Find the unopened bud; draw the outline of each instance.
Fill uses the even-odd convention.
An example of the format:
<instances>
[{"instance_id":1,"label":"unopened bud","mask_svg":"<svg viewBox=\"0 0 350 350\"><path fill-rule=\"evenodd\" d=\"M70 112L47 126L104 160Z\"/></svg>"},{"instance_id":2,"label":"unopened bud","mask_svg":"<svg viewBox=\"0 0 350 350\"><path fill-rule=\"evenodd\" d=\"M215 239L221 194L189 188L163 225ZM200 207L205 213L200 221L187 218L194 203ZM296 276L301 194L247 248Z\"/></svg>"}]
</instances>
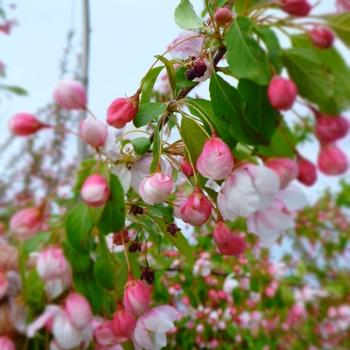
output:
<instances>
[{"instance_id":1,"label":"unopened bud","mask_svg":"<svg viewBox=\"0 0 350 350\"><path fill-rule=\"evenodd\" d=\"M181 164L181 170L186 176L190 177L194 175L194 171L192 165L186 160L184 160Z\"/></svg>"},{"instance_id":2,"label":"unopened bud","mask_svg":"<svg viewBox=\"0 0 350 350\"><path fill-rule=\"evenodd\" d=\"M244 240L242 237L235 235L233 235L233 239L231 241L229 245L225 246L218 246L219 251L224 255L232 256L238 256L243 253L246 247L246 245Z\"/></svg>"},{"instance_id":3,"label":"unopened bud","mask_svg":"<svg viewBox=\"0 0 350 350\"><path fill-rule=\"evenodd\" d=\"M36 267L37 271L39 275L43 280L47 281L62 277L65 275L69 268L69 265L65 257L61 248L56 248L52 247L48 248L41 252L37 260Z\"/></svg>"},{"instance_id":4,"label":"unopened bud","mask_svg":"<svg viewBox=\"0 0 350 350\"><path fill-rule=\"evenodd\" d=\"M54 98L56 103L68 111L78 109L82 109L86 106L87 100L85 89L82 84L76 81L68 79L63 80L59 81L55 88L54 93Z\"/></svg>"},{"instance_id":5,"label":"unopened bud","mask_svg":"<svg viewBox=\"0 0 350 350\"><path fill-rule=\"evenodd\" d=\"M317 180L317 170L315 165L311 162L304 158L299 156L297 160L297 163L299 171L298 175L297 180L306 186L312 186Z\"/></svg>"},{"instance_id":6,"label":"unopened bud","mask_svg":"<svg viewBox=\"0 0 350 350\"><path fill-rule=\"evenodd\" d=\"M149 308L150 302L150 291L148 287L142 282L131 277L130 277L126 285L124 293L124 300L123 298L125 309L135 316L140 316L146 312Z\"/></svg>"},{"instance_id":7,"label":"unopened bud","mask_svg":"<svg viewBox=\"0 0 350 350\"><path fill-rule=\"evenodd\" d=\"M84 183L81 190L81 195L84 202L88 205L92 207L98 207L104 205L108 200L110 193L107 183L105 179L102 175L93 175L87 178Z\"/></svg>"},{"instance_id":8,"label":"unopened bud","mask_svg":"<svg viewBox=\"0 0 350 350\"><path fill-rule=\"evenodd\" d=\"M91 307L88 301L82 295L75 293L71 293L66 300L64 308L65 314L66 314L71 325L77 330L83 330L90 322L92 318L92 314Z\"/></svg>"},{"instance_id":9,"label":"unopened bud","mask_svg":"<svg viewBox=\"0 0 350 350\"><path fill-rule=\"evenodd\" d=\"M331 47L332 47L334 40L334 35L332 31L325 27L318 25L316 25L310 32L310 36L312 44L316 47L320 49L327 49Z\"/></svg>"},{"instance_id":10,"label":"unopened bud","mask_svg":"<svg viewBox=\"0 0 350 350\"><path fill-rule=\"evenodd\" d=\"M119 98L113 101L109 107L107 111L107 123L112 126L119 129L124 127L127 123L134 119L138 111L138 99L135 95L129 98Z\"/></svg>"},{"instance_id":11,"label":"unopened bud","mask_svg":"<svg viewBox=\"0 0 350 350\"><path fill-rule=\"evenodd\" d=\"M143 200L148 204L152 205L161 203L165 201L170 194L173 188L173 182L172 177L166 174L160 173L155 173L146 177L141 183L139 188L140 194Z\"/></svg>"},{"instance_id":12,"label":"unopened bud","mask_svg":"<svg viewBox=\"0 0 350 350\"><path fill-rule=\"evenodd\" d=\"M287 187L291 181L297 178L299 171L298 166L295 161L292 160L288 158L271 158L273 159L269 159L265 162L265 166L266 166L276 172L280 179L280 190L281 190Z\"/></svg>"},{"instance_id":13,"label":"unopened bud","mask_svg":"<svg viewBox=\"0 0 350 350\"><path fill-rule=\"evenodd\" d=\"M349 165L348 160L346 156L337 146L333 144L329 144L323 147L322 147L318 156L318 160L317 162L319 170L326 175L341 175L345 173L348 169Z\"/></svg>"},{"instance_id":14,"label":"unopened bud","mask_svg":"<svg viewBox=\"0 0 350 350\"><path fill-rule=\"evenodd\" d=\"M35 133L42 128L49 127L49 125L43 123L39 120L33 115L28 113L22 112L23 113L18 113L14 115L9 119L8 123L8 127L11 133L17 136L27 136L31 135Z\"/></svg>"},{"instance_id":15,"label":"unopened bud","mask_svg":"<svg viewBox=\"0 0 350 350\"><path fill-rule=\"evenodd\" d=\"M227 8L220 8L220 7L215 9L214 18L215 22L219 25L223 25L229 23L232 19L232 11Z\"/></svg>"},{"instance_id":16,"label":"unopened bud","mask_svg":"<svg viewBox=\"0 0 350 350\"><path fill-rule=\"evenodd\" d=\"M271 105L278 110L289 110L293 105L295 101L297 94L297 89L293 81L278 76L274 76L271 81L268 88L268 97Z\"/></svg>"},{"instance_id":17,"label":"unopened bud","mask_svg":"<svg viewBox=\"0 0 350 350\"><path fill-rule=\"evenodd\" d=\"M124 308L123 307L119 307L114 315L112 323L113 331L117 338L119 343L125 342L126 341L131 338L132 334L134 331L136 324L136 322L134 316Z\"/></svg>"},{"instance_id":18,"label":"unopened bud","mask_svg":"<svg viewBox=\"0 0 350 350\"><path fill-rule=\"evenodd\" d=\"M333 117L324 115L316 119L315 133L322 143L331 143L346 136L349 130L349 123L347 119L341 116L335 116Z\"/></svg>"},{"instance_id":19,"label":"unopened bud","mask_svg":"<svg viewBox=\"0 0 350 350\"><path fill-rule=\"evenodd\" d=\"M297 16L303 17L308 15L311 9L311 5L305 0L279 0L282 4L282 10L287 13L292 15Z\"/></svg>"},{"instance_id":20,"label":"unopened bud","mask_svg":"<svg viewBox=\"0 0 350 350\"><path fill-rule=\"evenodd\" d=\"M93 333L95 339L98 344L107 347L109 347L114 345L119 342L113 330L113 325L112 321L108 320L103 322L96 328L95 329Z\"/></svg>"},{"instance_id":21,"label":"unopened bud","mask_svg":"<svg viewBox=\"0 0 350 350\"><path fill-rule=\"evenodd\" d=\"M84 141L88 144L95 148L98 148L104 145L106 141L108 134L107 128L106 127L101 121L90 118L88 119L84 119L80 124L80 134Z\"/></svg>"}]
</instances>

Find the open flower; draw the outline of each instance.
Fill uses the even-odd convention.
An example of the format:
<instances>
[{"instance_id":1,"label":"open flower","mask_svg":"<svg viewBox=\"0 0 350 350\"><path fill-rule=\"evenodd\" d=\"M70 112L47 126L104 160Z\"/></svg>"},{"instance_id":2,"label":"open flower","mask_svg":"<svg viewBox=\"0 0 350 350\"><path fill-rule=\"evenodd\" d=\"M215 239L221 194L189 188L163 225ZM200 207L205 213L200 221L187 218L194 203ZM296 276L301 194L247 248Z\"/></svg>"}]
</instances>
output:
<instances>
[{"instance_id":1,"label":"open flower","mask_svg":"<svg viewBox=\"0 0 350 350\"><path fill-rule=\"evenodd\" d=\"M139 350L143 349L150 350L159 350L166 346L167 342L166 336L166 332L170 330L175 326L173 322L177 319L178 311L172 307L167 305L163 305L154 308L150 310L138 319L133 337L135 350Z\"/></svg>"}]
</instances>

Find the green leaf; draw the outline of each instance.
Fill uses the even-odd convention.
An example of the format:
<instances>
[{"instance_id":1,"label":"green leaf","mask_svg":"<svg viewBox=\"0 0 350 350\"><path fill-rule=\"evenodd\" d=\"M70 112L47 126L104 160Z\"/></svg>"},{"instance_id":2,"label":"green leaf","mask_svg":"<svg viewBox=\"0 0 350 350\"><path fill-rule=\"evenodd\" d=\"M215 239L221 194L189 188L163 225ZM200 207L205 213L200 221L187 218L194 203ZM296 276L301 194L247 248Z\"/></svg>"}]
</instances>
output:
<instances>
[{"instance_id":1,"label":"green leaf","mask_svg":"<svg viewBox=\"0 0 350 350\"><path fill-rule=\"evenodd\" d=\"M198 158L201 153L205 143L207 139L206 135L202 129L196 122L189 118L183 117L181 121L181 134L183 141L187 148L190 155L191 161L195 165Z\"/></svg>"},{"instance_id":2,"label":"green leaf","mask_svg":"<svg viewBox=\"0 0 350 350\"><path fill-rule=\"evenodd\" d=\"M162 56L158 55L154 56L159 60L164 63L167 71L168 80L172 91L174 96L175 96L176 90L176 80L174 67L172 62L169 61L169 60Z\"/></svg>"},{"instance_id":3,"label":"green leaf","mask_svg":"<svg viewBox=\"0 0 350 350\"><path fill-rule=\"evenodd\" d=\"M173 208L170 206L166 206L163 204L156 204L152 206L152 205L145 204L145 205L148 209L148 210L151 215L155 215L161 217L162 217L167 220L166 221L170 223L174 222L173 212Z\"/></svg>"},{"instance_id":4,"label":"green leaf","mask_svg":"<svg viewBox=\"0 0 350 350\"><path fill-rule=\"evenodd\" d=\"M73 283L75 291L81 294L86 297L90 304L92 308L94 314L100 313L102 307L103 301L104 296L102 287L97 283L94 277L93 266L91 266L90 269L84 272L80 272L73 270Z\"/></svg>"},{"instance_id":5,"label":"green leaf","mask_svg":"<svg viewBox=\"0 0 350 350\"><path fill-rule=\"evenodd\" d=\"M257 34L264 42L267 48L268 52L268 57L269 61L274 67L276 71L276 72L280 73L281 72L283 68L282 53L280 45L277 36L273 30L269 28L255 28L255 30L254 30Z\"/></svg>"},{"instance_id":6,"label":"green leaf","mask_svg":"<svg viewBox=\"0 0 350 350\"><path fill-rule=\"evenodd\" d=\"M278 112L270 105L267 93L267 86L259 85L248 79L240 79L238 86L238 90L243 97L246 103L244 113L245 117L245 121L259 133L260 133L263 140L268 143L268 142L272 137L276 130L280 116Z\"/></svg>"},{"instance_id":7,"label":"green leaf","mask_svg":"<svg viewBox=\"0 0 350 350\"><path fill-rule=\"evenodd\" d=\"M213 109L216 117L227 123L227 127L231 135L237 140L241 142L254 145L267 143L266 142L259 131L257 131L252 127L244 114L245 103L243 98L239 91L224 80L218 74L214 73L211 78L209 86Z\"/></svg>"},{"instance_id":8,"label":"green leaf","mask_svg":"<svg viewBox=\"0 0 350 350\"><path fill-rule=\"evenodd\" d=\"M92 170L96 164L96 160L92 158L89 158L82 161L76 173L76 177L75 182L73 188L74 191L80 191L81 188L86 179L91 175Z\"/></svg>"},{"instance_id":9,"label":"green leaf","mask_svg":"<svg viewBox=\"0 0 350 350\"><path fill-rule=\"evenodd\" d=\"M0 85L0 90L3 89L20 96L24 96L28 95L28 92L24 89L20 87L16 86L2 85Z\"/></svg>"},{"instance_id":10,"label":"green leaf","mask_svg":"<svg viewBox=\"0 0 350 350\"><path fill-rule=\"evenodd\" d=\"M176 237L171 235L167 230L164 220L158 217L153 217L153 219L158 225L165 237L186 257L191 269L193 267L194 261L193 251L187 240L183 235L181 232L177 232Z\"/></svg>"},{"instance_id":11,"label":"green leaf","mask_svg":"<svg viewBox=\"0 0 350 350\"><path fill-rule=\"evenodd\" d=\"M197 85L196 84L196 83L188 79L185 74L187 70L187 68L185 67L181 67L175 71L176 82L177 92L178 95L178 91L186 87L193 86Z\"/></svg>"},{"instance_id":12,"label":"green leaf","mask_svg":"<svg viewBox=\"0 0 350 350\"><path fill-rule=\"evenodd\" d=\"M141 155L145 154L149 149L151 145L149 138L144 137L141 137L131 140L131 144L133 145L134 150L136 154Z\"/></svg>"},{"instance_id":13,"label":"green leaf","mask_svg":"<svg viewBox=\"0 0 350 350\"><path fill-rule=\"evenodd\" d=\"M100 251L100 255L94 265L94 275L97 282L104 288L108 290L113 290L115 286L115 272L111 261L110 254L106 242L105 237L101 231L99 235Z\"/></svg>"},{"instance_id":14,"label":"green leaf","mask_svg":"<svg viewBox=\"0 0 350 350\"><path fill-rule=\"evenodd\" d=\"M236 13L240 13L246 10L251 8L261 1L262 0L236 0L235 3L235 11Z\"/></svg>"},{"instance_id":15,"label":"green leaf","mask_svg":"<svg viewBox=\"0 0 350 350\"><path fill-rule=\"evenodd\" d=\"M146 76L142 86L142 93L141 97L140 104L148 103L151 100L155 82L158 76L164 67L160 66L161 67L156 67L151 70Z\"/></svg>"},{"instance_id":16,"label":"green leaf","mask_svg":"<svg viewBox=\"0 0 350 350\"><path fill-rule=\"evenodd\" d=\"M294 136L286 124L281 123L278 128L274 134L272 138L269 146L258 146L258 151L261 156L270 157L281 157L294 158L295 154L294 147L295 149L295 143Z\"/></svg>"},{"instance_id":17,"label":"green leaf","mask_svg":"<svg viewBox=\"0 0 350 350\"><path fill-rule=\"evenodd\" d=\"M79 252L83 254L90 251L90 246L88 241L90 237L90 232L92 228L92 224L89 213L88 209L84 202L81 202L69 212L66 219L66 234L68 242Z\"/></svg>"},{"instance_id":18,"label":"green leaf","mask_svg":"<svg viewBox=\"0 0 350 350\"><path fill-rule=\"evenodd\" d=\"M126 212L124 200L124 193L123 188L117 176L113 174L110 174L110 196L108 201L106 204L98 225L99 230L105 235L111 233L115 233L120 232L125 225L125 218Z\"/></svg>"},{"instance_id":19,"label":"green leaf","mask_svg":"<svg viewBox=\"0 0 350 350\"><path fill-rule=\"evenodd\" d=\"M141 104L140 103L138 112L133 120L133 122L136 128L142 127L142 126L146 125L159 116L165 111L167 107L165 104L161 103L151 102L152 103L147 103Z\"/></svg>"},{"instance_id":20,"label":"green leaf","mask_svg":"<svg viewBox=\"0 0 350 350\"><path fill-rule=\"evenodd\" d=\"M226 35L227 49L226 58L232 73L232 74L238 78L247 78L261 85L268 85L271 78L271 74L266 53L259 45L256 40L252 37L251 33L254 28L254 22L245 17L238 17L230 27Z\"/></svg>"},{"instance_id":21,"label":"green leaf","mask_svg":"<svg viewBox=\"0 0 350 350\"><path fill-rule=\"evenodd\" d=\"M178 26L183 29L198 29L204 27L205 27L205 25L203 21L195 12L193 8L193 6L189 0L181 0L180 4L179 4L175 10L175 21Z\"/></svg>"},{"instance_id":22,"label":"green leaf","mask_svg":"<svg viewBox=\"0 0 350 350\"><path fill-rule=\"evenodd\" d=\"M325 15L321 17L326 20L328 22L328 26L332 29L348 48L350 48L350 12L345 12L336 14Z\"/></svg>"},{"instance_id":23,"label":"green leaf","mask_svg":"<svg viewBox=\"0 0 350 350\"><path fill-rule=\"evenodd\" d=\"M24 296L26 299L27 304L32 308L35 309L39 309L43 307L44 306L45 298L44 288L45 284L41 279L38 274L35 267L34 269L31 269L26 280L26 293Z\"/></svg>"},{"instance_id":24,"label":"green leaf","mask_svg":"<svg viewBox=\"0 0 350 350\"><path fill-rule=\"evenodd\" d=\"M237 142L232 136L229 131L226 122L222 121L222 119L217 117L214 113L211 101L206 100L202 99L186 99L186 104L190 110L191 114L201 119L208 133L210 133L210 128L207 120L209 121L215 130L218 137L219 137L228 145L232 148L236 147Z\"/></svg>"},{"instance_id":25,"label":"green leaf","mask_svg":"<svg viewBox=\"0 0 350 350\"><path fill-rule=\"evenodd\" d=\"M298 94L312 102L317 104L329 99L334 94L334 76L332 72L326 64L325 65L313 49L301 48L292 48L283 51L283 60L289 75L296 85L298 89Z\"/></svg>"},{"instance_id":26,"label":"green leaf","mask_svg":"<svg viewBox=\"0 0 350 350\"><path fill-rule=\"evenodd\" d=\"M74 270L78 272L83 272L87 271L90 267L92 261L88 252L84 254L81 253L72 247L67 240L63 240L61 244L66 258L69 262Z\"/></svg>"}]
</instances>

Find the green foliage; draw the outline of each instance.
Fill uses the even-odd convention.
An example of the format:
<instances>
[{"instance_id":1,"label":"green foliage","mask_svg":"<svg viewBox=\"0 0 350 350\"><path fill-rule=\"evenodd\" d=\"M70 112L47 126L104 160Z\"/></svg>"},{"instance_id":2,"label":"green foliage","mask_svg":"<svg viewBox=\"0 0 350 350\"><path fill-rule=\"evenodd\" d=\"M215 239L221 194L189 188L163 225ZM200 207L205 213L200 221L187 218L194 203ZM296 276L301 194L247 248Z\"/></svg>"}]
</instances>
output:
<instances>
[{"instance_id":1,"label":"green foliage","mask_svg":"<svg viewBox=\"0 0 350 350\"><path fill-rule=\"evenodd\" d=\"M26 279L26 294L25 296L28 306L35 310L42 309L43 309L45 304L44 283L39 276L36 270L36 268L34 268L30 270L28 275Z\"/></svg>"},{"instance_id":2,"label":"green foliage","mask_svg":"<svg viewBox=\"0 0 350 350\"><path fill-rule=\"evenodd\" d=\"M161 61L163 64L164 62L167 71L167 75L168 79L173 95L175 96L176 92L176 80L174 67L172 62L169 61L169 60L162 56L158 55L154 56Z\"/></svg>"},{"instance_id":3,"label":"green foliage","mask_svg":"<svg viewBox=\"0 0 350 350\"><path fill-rule=\"evenodd\" d=\"M142 93L140 102L141 104L148 103L150 102L153 94L153 89L157 78L162 70L163 70L164 66L159 66L161 67L156 67L151 70L144 79L144 81L142 87Z\"/></svg>"},{"instance_id":4,"label":"green foliage","mask_svg":"<svg viewBox=\"0 0 350 350\"><path fill-rule=\"evenodd\" d=\"M329 26L337 35L349 49L350 47L350 13L348 12L344 12L342 13L330 14L321 16L326 20L327 20Z\"/></svg>"},{"instance_id":5,"label":"green foliage","mask_svg":"<svg viewBox=\"0 0 350 350\"><path fill-rule=\"evenodd\" d=\"M139 155L142 155L146 153L149 149L151 145L149 138L141 137L131 140L131 142L134 148L135 153Z\"/></svg>"},{"instance_id":6,"label":"green foliage","mask_svg":"<svg viewBox=\"0 0 350 350\"><path fill-rule=\"evenodd\" d=\"M82 161L78 169L77 169L75 182L73 188L73 190L78 191L81 189L86 179L91 175L93 170L97 164L96 159L92 158L89 158Z\"/></svg>"},{"instance_id":7,"label":"green foliage","mask_svg":"<svg viewBox=\"0 0 350 350\"><path fill-rule=\"evenodd\" d=\"M152 102L148 103L144 103L139 105L139 107L138 112L133 120L134 125L138 128L146 125L159 116L165 111L167 107L165 104L155 102Z\"/></svg>"},{"instance_id":8,"label":"green foliage","mask_svg":"<svg viewBox=\"0 0 350 350\"><path fill-rule=\"evenodd\" d=\"M183 29L198 29L204 27L205 25L203 21L195 12L193 8L193 6L189 0L181 0L180 4L178 6L175 10L175 21L178 26Z\"/></svg>"}]
</instances>

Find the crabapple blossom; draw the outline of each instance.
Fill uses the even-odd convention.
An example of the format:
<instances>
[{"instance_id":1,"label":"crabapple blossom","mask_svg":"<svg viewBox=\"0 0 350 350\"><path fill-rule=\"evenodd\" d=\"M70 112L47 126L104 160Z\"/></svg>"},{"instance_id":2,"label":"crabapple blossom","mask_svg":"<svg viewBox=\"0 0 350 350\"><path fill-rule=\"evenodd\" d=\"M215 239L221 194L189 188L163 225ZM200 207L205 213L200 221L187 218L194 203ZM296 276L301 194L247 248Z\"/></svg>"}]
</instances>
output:
<instances>
[{"instance_id":1,"label":"crabapple blossom","mask_svg":"<svg viewBox=\"0 0 350 350\"><path fill-rule=\"evenodd\" d=\"M158 306L150 310L138 319L136 325L133 337L134 344L135 350L139 350L143 349L148 350L159 350L166 346L167 342L166 337L166 333L174 327L174 322L178 315L178 311L174 308L170 306L166 305L161 305L163 306Z\"/></svg>"},{"instance_id":2,"label":"crabapple blossom","mask_svg":"<svg viewBox=\"0 0 350 350\"><path fill-rule=\"evenodd\" d=\"M9 337L5 336L0 336L0 349L3 350L16 350L16 347L12 340Z\"/></svg>"},{"instance_id":3,"label":"crabapple blossom","mask_svg":"<svg viewBox=\"0 0 350 350\"><path fill-rule=\"evenodd\" d=\"M231 256L238 256L243 253L246 247L245 241L244 240L241 236L233 235L232 239L228 245L226 245L218 246L219 251L224 255Z\"/></svg>"},{"instance_id":4,"label":"crabapple blossom","mask_svg":"<svg viewBox=\"0 0 350 350\"><path fill-rule=\"evenodd\" d=\"M322 146L318 156L317 163L319 170L326 175L340 175L345 173L348 169L349 165L348 160L345 154L334 144L329 144Z\"/></svg>"},{"instance_id":5,"label":"crabapple blossom","mask_svg":"<svg viewBox=\"0 0 350 350\"><path fill-rule=\"evenodd\" d=\"M282 10L289 14L296 16L300 16L300 17L308 15L311 9L311 5L309 4L307 0L280 0L280 1L282 5Z\"/></svg>"},{"instance_id":6,"label":"crabapple blossom","mask_svg":"<svg viewBox=\"0 0 350 350\"><path fill-rule=\"evenodd\" d=\"M158 172L146 177L141 183L139 188L140 194L143 200L148 204L152 205L161 203L165 201L170 194L173 188L173 181L171 176Z\"/></svg>"},{"instance_id":7,"label":"crabapple blossom","mask_svg":"<svg viewBox=\"0 0 350 350\"><path fill-rule=\"evenodd\" d=\"M313 28L310 32L310 36L312 44L316 47L320 49L327 49L331 47L332 47L334 40L334 35L332 31L325 27L323 26L317 25L313 27Z\"/></svg>"},{"instance_id":8,"label":"crabapple blossom","mask_svg":"<svg viewBox=\"0 0 350 350\"><path fill-rule=\"evenodd\" d=\"M195 82L203 82L210 78L211 74L211 69L210 64L206 58L201 57L192 62L192 67L187 70L185 74L188 80Z\"/></svg>"},{"instance_id":9,"label":"crabapple blossom","mask_svg":"<svg viewBox=\"0 0 350 350\"><path fill-rule=\"evenodd\" d=\"M87 98L86 94L85 89L81 83L70 79L65 79L58 82L54 90L54 98L57 104L69 111L73 110L86 108L85 107L87 103Z\"/></svg>"},{"instance_id":10,"label":"crabapple blossom","mask_svg":"<svg viewBox=\"0 0 350 350\"><path fill-rule=\"evenodd\" d=\"M216 8L214 15L214 19L218 25L224 25L228 23L232 20L232 11L230 10L231 9L218 7L219 8Z\"/></svg>"},{"instance_id":11,"label":"crabapple blossom","mask_svg":"<svg viewBox=\"0 0 350 350\"><path fill-rule=\"evenodd\" d=\"M226 181L222 183L217 200L219 210L223 218L226 220L234 221L239 216L247 217L256 211L266 208L272 204L273 200L273 194L280 188L280 181L278 175L272 170L263 166L259 166L248 163L239 167L230 175Z\"/></svg>"},{"instance_id":12,"label":"crabapple blossom","mask_svg":"<svg viewBox=\"0 0 350 350\"><path fill-rule=\"evenodd\" d=\"M264 164L269 168L273 170L278 174L280 181L280 190L281 190L287 187L291 181L297 178L299 171L298 164L297 166L296 162L291 159L287 158L272 158L267 160Z\"/></svg>"},{"instance_id":13,"label":"crabapple blossom","mask_svg":"<svg viewBox=\"0 0 350 350\"><path fill-rule=\"evenodd\" d=\"M150 289L142 282L133 278L134 277L129 277L128 281L125 288L124 297L124 305L126 310L135 316L140 316L145 313L148 309L150 304Z\"/></svg>"},{"instance_id":14,"label":"crabapple blossom","mask_svg":"<svg viewBox=\"0 0 350 350\"><path fill-rule=\"evenodd\" d=\"M123 128L129 122L134 119L138 111L138 97L139 96L135 95L128 98L118 98L113 101L110 105L107 111L107 122L109 125L119 129Z\"/></svg>"},{"instance_id":15,"label":"crabapple blossom","mask_svg":"<svg viewBox=\"0 0 350 350\"><path fill-rule=\"evenodd\" d=\"M187 160L183 160L181 164L181 170L186 176L190 177L194 175L194 170L192 166Z\"/></svg>"},{"instance_id":16,"label":"crabapple blossom","mask_svg":"<svg viewBox=\"0 0 350 350\"><path fill-rule=\"evenodd\" d=\"M112 323L112 328L115 335L120 343L124 342L131 338L132 334L134 331L136 324L136 322L134 316L124 308L122 307L118 307L117 310L114 315Z\"/></svg>"},{"instance_id":17,"label":"crabapple blossom","mask_svg":"<svg viewBox=\"0 0 350 350\"><path fill-rule=\"evenodd\" d=\"M292 107L297 96L297 90L296 86L293 81L276 75L272 79L269 85L268 90L268 97L271 105L278 110L288 110Z\"/></svg>"},{"instance_id":18,"label":"crabapple blossom","mask_svg":"<svg viewBox=\"0 0 350 350\"><path fill-rule=\"evenodd\" d=\"M9 280L5 272L0 271L0 301L2 300L7 293L7 292L9 288Z\"/></svg>"},{"instance_id":19,"label":"crabapple blossom","mask_svg":"<svg viewBox=\"0 0 350 350\"><path fill-rule=\"evenodd\" d=\"M232 154L229 147L218 137L214 136L206 141L203 148L201 153L197 160L196 168L200 174L204 177L215 180L221 180L226 178L232 171L234 162Z\"/></svg>"},{"instance_id":20,"label":"crabapple blossom","mask_svg":"<svg viewBox=\"0 0 350 350\"><path fill-rule=\"evenodd\" d=\"M32 208L27 208L20 211L13 215L10 220L10 230L15 234L17 238L22 239L26 239L31 237L35 235L42 228L43 222L43 207L30 207Z\"/></svg>"},{"instance_id":21,"label":"crabapple blossom","mask_svg":"<svg viewBox=\"0 0 350 350\"><path fill-rule=\"evenodd\" d=\"M349 123L347 119L341 116L332 116L322 115L316 119L315 132L316 135L322 143L330 143L342 138L346 136L349 130Z\"/></svg>"},{"instance_id":22,"label":"crabapple blossom","mask_svg":"<svg viewBox=\"0 0 350 350\"><path fill-rule=\"evenodd\" d=\"M180 207L179 212L181 218L184 222L188 223L193 226L202 226L206 222L207 222L210 217L212 209L212 204L200 189L196 188L188 198L184 201Z\"/></svg>"},{"instance_id":23,"label":"crabapple blossom","mask_svg":"<svg viewBox=\"0 0 350 350\"><path fill-rule=\"evenodd\" d=\"M198 57L202 51L204 42L204 37L192 31L186 31L181 32L179 36L169 45L168 49L172 48L170 51L170 53L173 57L181 59L187 59L190 57Z\"/></svg>"},{"instance_id":24,"label":"crabapple blossom","mask_svg":"<svg viewBox=\"0 0 350 350\"><path fill-rule=\"evenodd\" d=\"M80 126L80 134L84 141L93 147L96 148L103 146L105 144L108 134L107 128L106 127L101 121L90 118L81 121Z\"/></svg>"},{"instance_id":25,"label":"crabapple blossom","mask_svg":"<svg viewBox=\"0 0 350 350\"><path fill-rule=\"evenodd\" d=\"M36 267L38 273L41 278L46 281L51 280L62 277L66 274L69 269L69 265L65 257L61 248L54 247L50 247L41 252L37 260Z\"/></svg>"},{"instance_id":26,"label":"crabapple blossom","mask_svg":"<svg viewBox=\"0 0 350 350\"><path fill-rule=\"evenodd\" d=\"M92 313L90 305L86 298L81 295L77 293L71 293L68 297L65 302L64 310L70 323L75 329L80 331L84 329L90 322L92 318Z\"/></svg>"},{"instance_id":27,"label":"crabapple blossom","mask_svg":"<svg viewBox=\"0 0 350 350\"><path fill-rule=\"evenodd\" d=\"M108 200L110 193L107 183L105 179L102 175L96 174L88 177L85 181L82 187L81 192L81 196L84 202L88 205L92 207L98 207L104 205Z\"/></svg>"},{"instance_id":28,"label":"crabapple blossom","mask_svg":"<svg viewBox=\"0 0 350 350\"><path fill-rule=\"evenodd\" d=\"M312 186L317 180L317 171L316 167L313 163L306 159L300 156L298 156L297 161L297 163L299 171L298 175L297 180L306 186Z\"/></svg>"},{"instance_id":29,"label":"crabapple blossom","mask_svg":"<svg viewBox=\"0 0 350 350\"><path fill-rule=\"evenodd\" d=\"M350 11L350 0L336 0L336 5L338 13L339 12L343 12Z\"/></svg>"},{"instance_id":30,"label":"crabapple blossom","mask_svg":"<svg viewBox=\"0 0 350 350\"><path fill-rule=\"evenodd\" d=\"M116 336L113 331L112 322L113 321L107 320L97 326L94 330L93 334L96 341L99 345L109 347L114 345L119 342Z\"/></svg>"},{"instance_id":31,"label":"crabapple blossom","mask_svg":"<svg viewBox=\"0 0 350 350\"><path fill-rule=\"evenodd\" d=\"M17 136L28 136L34 134L38 131L43 128L49 127L48 124L43 123L39 120L32 114L23 112L13 115L8 121L8 127L11 133Z\"/></svg>"},{"instance_id":32,"label":"crabapple blossom","mask_svg":"<svg viewBox=\"0 0 350 350\"><path fill-rule=\"evenodd\" d=\"M247 218L247 223L248 231L259 236L262 244L266 246L271 246L278 237L281 230L295 227L294 219L291 211L300 209L307 204L307 199L305 194L296 186L291 185L284 190L275 193L273 202L270 206L255 212Z\"/></svg>"}]
</instances>

